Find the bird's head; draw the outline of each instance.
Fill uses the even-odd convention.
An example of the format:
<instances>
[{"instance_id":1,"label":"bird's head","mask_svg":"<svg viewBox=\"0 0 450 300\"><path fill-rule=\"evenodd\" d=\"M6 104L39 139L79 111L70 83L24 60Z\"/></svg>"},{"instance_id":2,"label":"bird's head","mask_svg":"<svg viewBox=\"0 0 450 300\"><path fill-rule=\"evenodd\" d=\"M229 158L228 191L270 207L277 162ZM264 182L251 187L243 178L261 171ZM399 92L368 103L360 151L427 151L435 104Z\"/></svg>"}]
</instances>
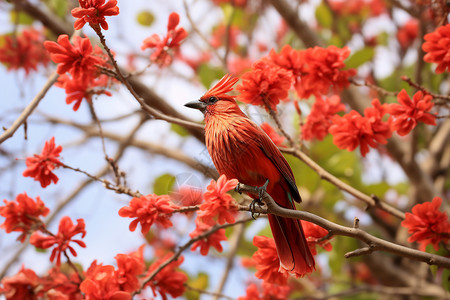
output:
<instances>
[{"instance_id":1,"label":"bird's head","mask_svg":"<svg viewBox=\"0 0 450 300\"><path fill-rule=\"evenodd\" d=\"M205 114L205 118L218 114L226 114L235 113L242 114L241 110L236 103L233 96L227 95L228 92L232 91L234 86L238 80L238 78L234 78L230 75L226 74L219 82L210 89L198 100L189 102L184 105L187 107L197 109L201 111Z\"/></svg>"}]
</instances>

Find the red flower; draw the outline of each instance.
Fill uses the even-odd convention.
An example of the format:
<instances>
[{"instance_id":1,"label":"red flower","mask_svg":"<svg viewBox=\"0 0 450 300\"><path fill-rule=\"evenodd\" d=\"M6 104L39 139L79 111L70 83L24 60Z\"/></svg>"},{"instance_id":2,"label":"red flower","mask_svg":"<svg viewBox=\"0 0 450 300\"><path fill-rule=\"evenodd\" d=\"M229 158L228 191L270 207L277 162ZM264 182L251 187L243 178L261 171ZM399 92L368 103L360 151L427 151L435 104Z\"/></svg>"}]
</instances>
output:
<instances>
[{"instance_id":1,"label":"red flower","mask_svg":"<svg viewBox=\"0 0 450 300\"><path fill-rule=\"evenodd\" d=\"M330 46L327 48L322 48L316 46L316 47L305 50L304 58L305 64L301 80L296 82L295 87L300 98L307 98L313 95L318 96L328 94L331 86L336 93L349 85L348 78L356 74L356 70L352 69L346 70L342 70L345 66L344 60L349 56L350 52L349 48L345 47L341 49L334 46Z\"/></svg>"},{"instance_id":2,"label":"red flower","mask_svg":"<svg viewBox=\"0 0 450 300\"><path fill-rule=\"evenodd\" d=\"M119 14L119 9L117 6L117 0L109 0L105 5L105 0L79 0L80 7L72 9L71 13L73 17L78 18L74 24L74 28L77 30L81 29L86 23L89 23L91 27L98 26L99 23L103 29L106 30L108 29L108 24L105 19L106 16L114 16Z\"/></svg>"},{"instance_id":3,"label":"red flower","mask_svg":"<svg viewBox=\"0 0 450 300\"><path fill-rule=\"evenodd\" d=\"M9 277L4 277L1 281L3 288L0 288L0 294L4 295L6 299L11 300L38 300L38 295L39 279L33 270L22 267L20 271L16 275Z\"/></svg>"},{"instance_id":4,"label":"red flower","mask_svg":"<svg viewBox=\"0 0 450 300\"><path fill-rule=\"evenodd\" d=\"M4 64L10 70L14 70L22 68L25 70L25 74L28 75L31 70L37 70L39 64L46 66L49 61L49 56L43 45L44 38L42 33L32 28L23 30L20 34L15 35L2 35L2 45L0 48L0 62Z\"/></svg>"},{"instance_id":5,"label":"red flower","mask_svg":"<svg viewBox=\"0 0 450 300\"><path fill-rule=\"evenodd\" d=\"M399 29L397 33L397 39L402 49L406 49L411 46L417 37L418 35L419 27L419 23L417 19L410 19L400 28Z\"/></svg>"},{"instance_id":6,"label":"red flower","mask_svg":"<svg viewBox=\"0 0 450 300\"><path fill-rule=\"evenodd\" d=\"M285 286L268 283L264 281L262 284L262 290L263 288L262 294L257 285L253 283L249 285L246 291L246 296L240 297L239 296L238 300L281 300L288 299L289 294L291 293L291 289L288 285L283 285Z\"/></svg>"},{"instance_id":7,"label":"red flower","mask_svg":"<svg viewBox=\"0 0 450 300\"><path fill-rule=\"evenodd\" d=\"M234 200L227 192L235 188L238 183L237 179L233 179L227 180L226 175L221 175L217 181L211 180L210 184L207 186L207 190L203 196L205 201L200 206L200 211L198 212L198 216L205 224L214 224L213 218L217 216L217 223L221 225L225 223L234 223L235 219L234 217L237 211L237 206Z\"/></svg>"},{"instance_id":8,"label":"red flower","mask_svg":"<svg viewBox=\"0 0 450 300\"><path fill-rule=\"evenodd\" d=\"M160 294L163 300L167 300L167 294L171 295L174 298L181 296L185 290L185 284L188 278L186 274L174 269L177 268L182 264L184 260L183 255L176 260L170 263L165 267L158 272L155 276L146 286L150 286L152 290L155 297L156 297L156 290ZM148 273L149 275L154 271L159 268L160 265L164 263L171 258L173 254L169 253L167 255L158 260L149 267Z\"/></svg>"},{"instance_id":9,"label":"red flower","mask_svg":"<svg viewBox=\"0 0 450 300\"><path fill-rule=\"evenodd\" d=\"M139 223L141 224L141 231L144 235L149 231L152 224L155 223L164 228L169 228L173 225L169 218L174 209L174 205L170 201L167 195L158 196L154 194L150 194L139 198L134 198L130 201L129 206L122 207L119 211L119 215L122 217L137 218L131 222L129 226L130 231L134 231Z\"/></svg>"},{"instance_id":10,"label":"red flower","mask_svg":"<svg viewBox=\"0 0 450 300\"><path fill-rule=\"evenodd\" d=\"M425 52L429 52L424 56L424 61L432 63L437 63L438 65L435 71L438 74L442 73L446 71L450 70L450 24L446 24L448 25L438 27L435 31L424 36L425 42L422 46L422 48Z\"/></svg>"},{"instance_id":11,"label":"red flower","mask_svg":"<svg viewBox=\"0 0 450 300\"><path fill-rule=\"evenodd\" d=\"M79 36L74 37L73 41L73 45L70 43L68 35L64 34L58 37L57 42L49 41L44 42L44 46L50 54L51 59L58 64L57 69L57 73L61 75L67 72L71 74L73 79L78 80L88 80L98 75L97 64L102 66L106 64L105 57L99 54L97 49L94 51L89 38L83 38Z\"/></svg>"},{"instance_id":12,"label":"red flower","mask_svg":"<svg viewBox=\"0 0 450 300\"><path fill-rule=\"evenodd\" d=\"M38 217L45 216L49 213L49 209L45 205L38 195L35 202L32 198L28 197L26 193L18 194L15 201L16 202L4 200L5 206L0 206L0 215L5 218L4 223L0 225L0 228L4 228L7 233L13 232L14 231L23 233L18 238L19 242L24 242L28 232L36 229L43 224Z\"/></svg>"},{"instance_id":13,"label":"red flower","mask_svg":"<svg viewBox=\"0 0 450 300\"><path fill-rule=\"evenodd\" d=\"M337 115L334 116L332 120L332 124L329 129L329 133L333 135L333 143L341 149L347 149L348 151L352 151L356 149L356 147L360 146L360 151L363 156L365 156L369 150L369 145L375 147L376 145L371 138L372 134L369 122L356 111L353 110L342 117Z\"/></svg>"},{"instance_id":14,"label":"red flower","mask_svg":"<svg viewBox=\"0 0 450 300\"><path fill-rule=\"evenodd\" d=\"M45 293L49 300L82 300L83 298L79 290L80 279L77 273L74 270L64 271L69 273L67 275L61 271L59 267L55 267L49 270L48 274L40 279L40 283L42 286L42 291Z\"/></svg>"},{"instance_id":15,"label":"red flower","mask_svg":"<svg viewBox=\"0 0 450 300\"><path fill-rule=\"evenodd\" d=\"M109 84L111 80L107 75L101 75L97 78L88 81L84 80L76 80L71 78L65 74L64 74L59 77L57 82L55 85L59 87L64 88L66 93L66 103L69 104L75 102L72 110L77 111L79 108L83 99L91 103L93 95L99 95L103 94L109 96L113 96L110 92L105 89Z\"/></svg>"},{"instance_id":16,"label":"red flower","mask_svg":"<svg viewBox=\"0 0 450 300\"><path fill-rule=\"evenodd\" d=\"M240 93L238 96L238 100L249 104L264 106L267 111L267 106L276 111L276 105L282 100L286 100L288 96L288 91L292 83L293 79L291 72L262 60L260 60L253 65L253 70L242 75L242 83L236 87Z\"/></svg>"},{"instance_id":17,"label":"red flower","mask_svg":"<svg viewBox=\"0 0 450 300\"><path fill-rule=\"evenodd\" d=\"M211 246L215 248L218 252L222 252L223 249L220 243L222 241L226 241L227 239L225 235L225 229L221 228L208 236L197 241L192 244L191 251L195 251L200 246L200 253L205 256L207 255ZM196 219L196 229L188 235L192 238L194 238L210 230L211 230L212 226L204 223Z\"/></svg>"},{"instance_id":18,"label":"red flower","mask_svg":"<svg viewBox=\"0 0 450 300\"><path fill-rule=\"evenodd\" d=\"M145 268L145 264L143 256L143 252L145 245L142 245L137 251L130 254L117 254L115 257L117 264L118 269L116 271L117 282L119 285L121 290L128 292L134 292L140 288L140 282L138 276L144 272Z\"/></svg>"},{"instance_id":19,"label":"red flower","mask_svg":"<svg viewBox=\"0 0 450 300\"><path fill-rule=\"evenodd\" d=\"M32 157L28 157L26 160L27 169L21 174L25 177L33 177L35 181L39 181L43 188L51 184L52 180L55 185L58 181L58 178L52 171L56 168L62 165L59 160L59 156L62 150L62 146L55 146L54 137L53 137L48 141L46 141L43 149L40 155L36 154Z\"/></svg>"},{"instance_id":20,"label":"red flower","mask_svg":"<svg viewBox=\"0 0 450 300\"><path fill-rule=\"evenodd\" d=\"M378 143L383 144L387 144L387 139L392 136L391 125L390 119L386 122L382 120L383 116L388 112L389 106L386 104L381 105L378 99L372 99L372 107L365 108L364 112L364 116L368 121L371 126L373 139Z\"/></svg>"},{"instance_id":21,"label":"red flower","mask_svg":"<svg viewBox=\"0 0 450 300\"><path fill-rule=\"evenodd\" d=\"M373 106L365 109L365 117L362 116L357 112L353 110L342 117L337 115L334 116L329 131L333 136L333 143L341 149L347 149L349 152L355 150L357 146L360 146L360 151L363 157L369 152L369 146L374 148L378 146L378 144L387 144L387 138L391 137L391 132L389 122L382 121L382 118L388 109L385 105L382 106L376 98L372 102Z\"/></svg>"},{"instance_id":22,"label":"red flower","mask_svg":"<svg viewBox=\"0 0 450 300\"><path fill-rule=\"evenodd\" d=\"M325 229L313 223L305 221L302 220L301 222L307 242L312 254L315 255L317 254L316 245L318 245L325 249L326 251L330 251L332 250L332 246L329 242L329 240L322 240L328 233L329 232Z\"/></svg>"},{"instance_id":23,"label":"red flower","mask_svg":"<svg viewBox=\"0 0 450 300\"><path fill-rule=\"evenodd\" d=\"M397 132L399 135L403 136L409 133L412 129L416 127L419 121L431 125L436 125L435 116L429 112L434 104L432 101L432 96L428 95L424 95L422 91L415 93L412 100L404 89L397 96L399 104L391 103L388 108L388 111L393 118L392 125L392 130Z\"/></svg>"},{"instance_id":24,"label":"red flower","mask_svg":"<svg viewBox=\"0 0 450 300\"><path fill-rule=\"evenodd\" d=\"M405 213L405 220L400 224L404 227L408 228L408 231L411 235L408 240L411 243L416 241L420 244L420 248L423 252L428 244L432 244L435 250L439 250L439 244L442 240L446 245L450 239L450 223L446 212L441 212L439 209L443 200L439 197L435 197L431 202L427 202L415 205L412 209L412 213Z\"/></svg>"},{"instance_id":25,"label":"red flower","mask_svg":"<svg viewBox=\"0 0 450 300\"><path fill-rule=\"evenodd\" d=\"M78 224L74 225L70 217L66 216L60 220L58 233L56 235L44 236L40 235L37 231L33 233L30 238L30 243L37 247L37 248L46 249L56 245L53 249L50 258L51 263L56 259L56 265L60 267L61 261L61 254L67 250L69 250L73 256L77 256L77 254L73 247L69 244L72 242L76 243L81 247L85 248L86 246L84 242L76 239L72 239L74 236L80 233L82 234L81 239L86 235L85 224L84 219L77 219L77 223Z\"/></svg>"},{"instance_id":26,"label":"red flower","mask_svg":"<svg viewBox=\"0 0 450 300\"><path fill-rule=\"evenodd\" d=\"M253 243L258 249L252 256L256 264L256 270L255 277L262 279L266 282L275 284L284 285L287 283L288 276L288 272L281 267L276 248L274 240L270 238L262 236L255 236L253 239Z\"/></svg>"},{"instance_id":27,"label":"red flower","mask_svg":"<svg viewBox=\"0 0 450 300\"><path fill-rule=\"evenodd\" d=\"M314 139L323 140L326 135L328 134L328 130L332 123L332 117L338 112L345 110L345 105L340 102L340 97L334 94L332 97L324 99L317 97L311 109L311 111L307 118L305 123L302 127L302 136L304 140L310 140Z\"/></svg>"},{"instance_id":28,"label":"red flower","mask_svg":"<svg viewBox=\"0 0 450 300\"><path fill-rule=\"evenodd\" d=\"M144 50L148 48L155 48L155 50L150 57L150 60L157 63L161 67L163 67L171 64L173 55L177 53L182 42L187 36L187 31L182 27L177 28L180 18L177 13L174 12L169 15L168 26L167 25L168 33L162 40L156 33L144 40L141 49Z\"/></svg>"},{"instance_id":29,"label":"red flower","mask_svg":"<svg viewBox=\"0 0 450 300\"><path fill-rule=\"evenodd\" d=\"M271 125L265 122L260 125L260 126L264 131L270 138L273 142L274 144L278 146L282 146L283 142L284 142L285 138L284 136L280 136Z\"/></svg>"},{"instance_id":30,"label":"red flower","mask_svg":"<svg viewBox=\"0 0 450 300\"><path fill-rule=\"evenodd\" d=\"M94 261L89 268L86 273L86 277L84 281L80 284L80 290L85 294L86 300L128 300L132 299L130 292L120 291L118 282L116 278L114 267L110 265L103 266L102 264L98 264Z\"/></svg>"}]
</instances>

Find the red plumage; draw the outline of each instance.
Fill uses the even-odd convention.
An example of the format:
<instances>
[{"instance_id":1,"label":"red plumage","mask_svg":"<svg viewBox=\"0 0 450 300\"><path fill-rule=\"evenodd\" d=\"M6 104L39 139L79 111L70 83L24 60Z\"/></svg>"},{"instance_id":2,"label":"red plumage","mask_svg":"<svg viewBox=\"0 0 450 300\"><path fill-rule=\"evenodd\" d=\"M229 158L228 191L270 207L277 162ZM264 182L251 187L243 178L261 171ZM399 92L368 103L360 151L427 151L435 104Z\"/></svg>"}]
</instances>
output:
<instances>
[{"instance_id":1,"label":"red plumage","mask_svg":"<svg viewBox=\"0 0 450 300\"><path fill-rule=\"evenodd\" d=\"M226 95L238 80L226 74L217 84L201 97L199 102L189 102L186 106L202 110L205 115L205 130L206 146L219 173L224 174L230 179L235 178L242 183L253 186L262 186L269 179L267 191L280 206L290 209L296 209L293 201L302 202L300 197L293 174L287 162L277 147L260 127L246 116L240 109L232 96ZM293 219L285 218L269 214L268 218L282 266L288 270L300 275L312 272L315 268L315 263L306 241L300 221Z\"/></svg>"}]
</instances>

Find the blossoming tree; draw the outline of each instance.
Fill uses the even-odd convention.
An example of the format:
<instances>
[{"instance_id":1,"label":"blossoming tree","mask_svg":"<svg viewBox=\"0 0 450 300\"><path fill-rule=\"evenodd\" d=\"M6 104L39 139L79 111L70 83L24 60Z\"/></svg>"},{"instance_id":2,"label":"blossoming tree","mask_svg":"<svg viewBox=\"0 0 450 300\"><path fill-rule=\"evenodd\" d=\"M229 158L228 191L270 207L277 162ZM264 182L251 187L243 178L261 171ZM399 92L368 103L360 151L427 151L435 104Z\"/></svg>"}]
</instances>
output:
<instances>
[{"instance_id":1,"label":"blossoming tree","mask_svg":"<svg viewBox=\"0 0 450 300\"><path fill-rule=\"evenodd\" d=\"M450 68L450 38L449 9L444 0L429 1L365 0L345 1L231 0L152 2L152 6L140 2L114 0L42 1L1 1L0 62L5 81L15 83L14 96L1 100L0 177L2 182L0 211L1 233L0 296L9 299L210 299L325 299L336 297L363 299L384 295L390 299L417 298L449 299L450 295L450 223L448 216L450 193L450 92L447 79ZM293 171L303 201L295 211L278 206L267 192L217 173L205 151L203 129L199 116L183 108L181 104L201 95L226 73L240 80L230 95L261 127L284 154ZM317 262L313 273L299 276L282 267L266 218L267 213L301 220L308 246ZM261 205L252 205L247 194L260 195ZM94 214L88 207L98 201ZM11 86L3 86L4 93L10 93Z\"/></svg>"}]
</instances>

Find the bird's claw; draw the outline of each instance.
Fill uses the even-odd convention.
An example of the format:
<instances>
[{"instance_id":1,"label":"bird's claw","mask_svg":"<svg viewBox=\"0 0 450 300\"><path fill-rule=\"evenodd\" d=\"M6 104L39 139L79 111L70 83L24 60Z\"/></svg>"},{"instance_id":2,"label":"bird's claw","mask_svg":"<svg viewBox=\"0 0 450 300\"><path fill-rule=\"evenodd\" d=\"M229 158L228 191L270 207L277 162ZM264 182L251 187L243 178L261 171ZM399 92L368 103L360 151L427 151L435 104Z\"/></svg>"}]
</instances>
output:
<instances>
[{"instance_id":1,"label":"bird's claw","mask_svg":"<svg viewBox=\"0 0 450 300\"><path fill-rule=\"evenodd\" d=\"M261 207L265 204L261 201L264 197L264 193L266 192L268 184L269 184L269 180L267 179L264 185L256 188L258 192L258 199L254 199L251 203L249 208L250 208L252 218L255 219L260 215L259 213L255 213L256 207L257 204L260 208Z\"/></svg>"},{"instance_id":2,"label":"bird's claw","mask_svg":"<svg viewBox=\"0 0 450 300\"><path fill-rule=\"evenodd\" d=\"M267 190L267 187L269 183L269 179L267 179L263 186L259 187L256 188L258 192L259 199L260 201L264 198L264 194Z\"/></svg>"},{"instance_id":3,"label":"bird's claw","mask_svg":"<svg viewBox=\"0 0 450 300\"><path fill-rule=\"evenodd\" d=\"M256 209L256 205L259 205L257 206L262 207L264 205L262 201L259 199L255 199L250 203L249 208L251 212L251 216L255 221L260 215L260 213L256 213L255 211Z\"/></svg>"},{"instance_id":4,"label":"bird's claw","mask_svg":"<svg viewBox=\"0 0 450 300\"><path fill-rule=\"evenodd\" d=\"M241 184L239 181L235 188L236 189L234 190L240 194L242 194L241 188Z\"/></svg>"}]
</instances>

